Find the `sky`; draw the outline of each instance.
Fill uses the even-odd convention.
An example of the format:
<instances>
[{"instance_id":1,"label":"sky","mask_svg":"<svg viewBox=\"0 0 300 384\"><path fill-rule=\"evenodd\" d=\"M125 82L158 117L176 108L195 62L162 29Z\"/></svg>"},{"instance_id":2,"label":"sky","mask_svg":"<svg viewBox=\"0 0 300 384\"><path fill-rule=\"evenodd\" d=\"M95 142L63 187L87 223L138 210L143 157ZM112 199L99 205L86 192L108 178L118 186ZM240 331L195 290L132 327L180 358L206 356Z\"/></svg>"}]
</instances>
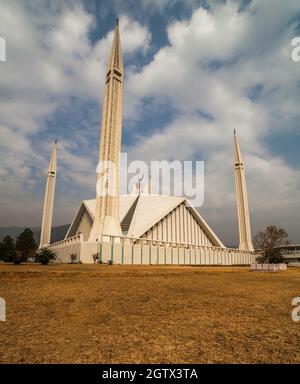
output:
<instances>
[{"instance_id":1,"label":"sky","mask_svg":"<svg viewBox=\"0 0 300 384\"><path fill-rule=\"evenodd\" d=\"M205 198L200 213L226 245L237 244L238 230L232 156L234 127L237 132L246 170L249 204L253 235L270 224L285 227L292 242L300 242L300 107L300 63L292 60L292 39L300 34L300 0L139 0L64 0L0 0L0 36L6 40L6 61L0 64L0 226L39 226L41 222L45 178L54 140L58 138L58 168L53 225L70 223L82 199L94 198L104 80L116 17L120 17L120 29L125 68L125 84L122 152L127 152L130 160L201 160L205 162Z\"/></svg>"}]
</instances>

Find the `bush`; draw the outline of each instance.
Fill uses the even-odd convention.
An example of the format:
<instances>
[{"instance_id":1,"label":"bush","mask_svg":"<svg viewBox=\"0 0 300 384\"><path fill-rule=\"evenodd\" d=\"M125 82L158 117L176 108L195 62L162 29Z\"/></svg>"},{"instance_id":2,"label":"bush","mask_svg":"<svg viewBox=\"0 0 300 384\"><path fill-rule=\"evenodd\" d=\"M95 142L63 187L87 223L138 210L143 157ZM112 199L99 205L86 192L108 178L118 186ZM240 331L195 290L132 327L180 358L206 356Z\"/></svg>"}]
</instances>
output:
<instances>
[{"instance_id":1,"label":"bush","mask_svg":"<svg viewBox=\"0 0 300 384\"><path fill-rule=\"evenodd\" d=\"M27 260L24 260L24 257L20 251L16 251L13 255L11 261L12 262L16 265L18 265Z\"/></svg>"},{"instance_id":2,"label":"bush","mask_svg":"<svg viewBox=\"0 0 300 384\"><path fill-rule=\"evenodd\" d=\"M285 261L281 253L281 251L277 252L275 252L269 256L268 261L269 259L269 263L277 264L278 263L284 263Z\"/></svg>"},{"instance_id":3,"label":"bush","mask_svg":"<svg viewBox=\"0 0 300 384\"><path fill-rule=\"evenodd\" d=\"M71 263L75 263L77 259L77 254L73 253L75 254L71 254L70 257Z\"/></svg>"},{"instance_id":4,"label":"bush","mask_svg":"<svg viewBox=\"0 0 300 384\"><path fill-rule=\"evenodd\" d=\"M99 257L98 253L94 253L96 254L93 254L93 259L95 265L96 263L99 259Z\"/></svg>"},{"instance_id":5,"label":"bush","mask_svg":"<svg viewBox=\"0 0 300 384\"><path fill-rule=\"evenodd\" d=\"M43 249L39 250L35 257L36 261L42 264L43 265L48 265L49 263L50 262L55 261L56 257L56 253L52 250L48 248L41 248Z\"/></svg>"}]
</instances>

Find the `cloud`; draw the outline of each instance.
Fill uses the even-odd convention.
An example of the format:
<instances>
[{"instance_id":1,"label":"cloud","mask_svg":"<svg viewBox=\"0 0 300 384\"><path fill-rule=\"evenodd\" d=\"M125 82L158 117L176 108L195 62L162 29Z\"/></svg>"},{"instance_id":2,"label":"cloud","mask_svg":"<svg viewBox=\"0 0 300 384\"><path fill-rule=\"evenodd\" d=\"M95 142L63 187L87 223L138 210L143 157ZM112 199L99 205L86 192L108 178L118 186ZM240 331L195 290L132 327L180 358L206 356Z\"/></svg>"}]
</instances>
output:
<instances>
[{"instance_id":1,"label":"cloud","mask_svg":"<svg viewBox=\"0 0 300 384\"><path fill-rule=\"evenodd\" d=\"M214 1L200 2L192 0L183 3L191 16L177 17L168 10L184 5L176 0L159 1L143 0L133 11L134 2L122 2L116 0L112 3L120 16L121 39L126 65L124 140L131 159L155 160L160 159L205 160L205 202L200 211L225 243L236 244L237 231L235 197L232 163L232 131L236 127L245 162L251 214L254 232L270 223L285 226L293 239L298 239L297 225L299 206L299 167L289 164L272 147L272 135L296 130L299 119L300 77L299 66L291 60L291 40L295 33L300 9L298 0L280 0L243 2L237 1ZM68 223L80 200L94 195L94 171L97 159L101 105L105 72L113 35L112 30L91 40L91 34L99 28L97 15L88 11L81 1L2 1L0 19L0 33L7 41L7 63L0 63L0 85L2 92L0 107L1 162L0 175L2 225L18 223L36 225L40 222L43 191L43 177L49 160L53 138L59 137L59 177L57 185L55 223ZM162 21L161 15L170 20L166 26L168 43L153 42L150 31L156 28L154 20L148 27L128 16L134 13Z\"/></svg>"},{"instance_id":2,"label":"cloud","mask_svg":"<svg viewBox=\"0 0 300 384\"><path fill-rule=\"evenodd\" d=\"M41 206L44 184L43 179L51 153L52 142L57 135L61 142L59 150L59 167L62 184L58 183L58 191L64 192L65 207L70 206L65 192L70 193L70 199L74 202L84 189L94 194L95 163L97 156L91 159L92 153L87 134L92 138L99 137L99 122L95 122L95 103L98 107L96 114L100 121L100 106L103 89L104 74L112 42L113 30L92 43L90 39L90 33L96 25L96 17L87 11L81 1L50 2L44 1L32 1L20 2L12 0L1 2L0 27L0 35L7 40L7 62L1 64L0 86L2 91L0 107L1 189L1 225L27 221L29 226L39 224L40 216L37 212ZM147 28L121 14L120 19L124 57L129 58L137 52L146 54L151 37ZM63 209L67 217L62 220L63 214L56 215L57 222L70 222L70 210ZM72 121L72 125L62 117L65 112L78 117L78 121ZM38 199L40 203L29 203ZM76 111L76 105L81 112ZM20 209L24 203L24 210Z\"/></svg>"},{"instance_id":3,"label":"cloud","mask_svg":"<svg viewBox=\"0 0 300 384\"><path fill-rule=\"evenodd\" d=\"M223 239L236 242L236 211L232 164L232 128L237 129L245 159L251 212L254 230L271 222L286 225L293 239L300 235L294 225L300 207L299 198L300 177L299 170L289 165L265 143L266 138L282 130L297 129L294 121L299 121L300 71L290 58L290 42L295 32L296 21L294 16L300 9L298 1L272 2L271 9L267 2L253 1L242 13L238 1L212 2L209 9L198 8L189 19L173 22L167 28L169 43L158 51L151 62L140 71L130 74L128 82L130 102L128 119L143 120L143 103L150 98L155 105L167 101L176 112L173 121L151 136L140 137L128 150L140 159L162 158L171 159L175 156L181 159L206 159L205 203L201 211ZM254 89L261 90L251 99L249 94ZM225 228L228 219L231 223L231 231Z\"/></svg>"}]
</instances>

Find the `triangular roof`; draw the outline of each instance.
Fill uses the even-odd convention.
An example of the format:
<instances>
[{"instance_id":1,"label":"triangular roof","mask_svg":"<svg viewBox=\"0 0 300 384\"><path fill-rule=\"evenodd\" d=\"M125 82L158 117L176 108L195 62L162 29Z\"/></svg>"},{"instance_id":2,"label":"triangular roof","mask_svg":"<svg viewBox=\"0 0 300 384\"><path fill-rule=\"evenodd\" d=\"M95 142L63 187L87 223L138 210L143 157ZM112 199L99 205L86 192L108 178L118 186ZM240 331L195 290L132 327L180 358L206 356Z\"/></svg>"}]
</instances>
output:
<instances>
[{"instance_id":1,"label":"triangular roof","mask_svg":"<svg viewBox=\"0 0 300 384\"><path fill-rule=\"evenodd\" d=\"M127 236L135 238L138 238L142 236L165 216L178 206L184 202L186 207L190 212L206 234L214 246L224 247L224 245L195 208L194 209L187 199L183 197L149 194L142 194L138 196L130 194L132 195L120 195L119 207L120 211L120 221L122 222L131 208L135 205L134 213L131 218ZM86 209L92 220L94 220L96 200L94 199L82 201L78 210L65 238L69 237L76 228L83 212Z\"/></svg>"},{"instance_id":2,"label":"triangular roof","mask_svg":"<svg viewBox=\"0 0 300 384\"><path fill-rule=\"evenodd\" d=\"M66 238L67 238L73 235L74 230L75 230L84 211L85 210L87 211L93 222L94 220L95 213L96 207L96 199L90 199L88 200L83 200L80 205L76 213L67 233L65 237ZM123 219L134 202L136 198L136 195L121 195L120 198L119 210L120 212L120 220L122 221Z\"/></svg>"},{"instance_id":3,"label":"triangular roof","mask_svg":"<svg viewBox=\"0 0 300 384\"><path fill-rule=\"evenodd\" d=\"M129 236L136 238L138 238L148 231L150 228L158 222L181 203L185 200L183 197L179 197L162 195L147 194L143 195L142 193L139 198L131 223L128 233Z\"/></svg>"},{"instance_id":4,"label":"triangular roof","mask_svg":"<svg viewBox=\"0 0 300 384\"><path fill-rule=\"evenodd\" d=\"M208 224L196 209L192 206L190 202L186 199L186 205L190 212L199 224L210 240L214 246L223 247L225 247L219 238L214 232Z\"/></svg>"}]
</instances>

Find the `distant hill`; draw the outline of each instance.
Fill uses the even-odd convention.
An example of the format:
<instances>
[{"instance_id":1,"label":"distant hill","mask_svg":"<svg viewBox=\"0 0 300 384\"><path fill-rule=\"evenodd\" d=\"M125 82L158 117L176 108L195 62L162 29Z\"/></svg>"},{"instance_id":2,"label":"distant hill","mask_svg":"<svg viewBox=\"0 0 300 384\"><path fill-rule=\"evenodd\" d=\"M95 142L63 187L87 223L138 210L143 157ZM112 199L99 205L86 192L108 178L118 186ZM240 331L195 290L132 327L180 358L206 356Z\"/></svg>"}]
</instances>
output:
<instances>
[{"instance_id":1,"label":"distant hill","mask_svg":"<svg viewBox=\"0 0 300 384\"><path fill-rule=\"evenodd\" d=\"M51 242L55 242L64 239L65 236L70 225L66 223L66 225L57 226L52 228ZM8 235L15 239L17 238L17 236L27 227L0 227L0 239L1 241L4 237ZM28 227L33 231L36 242L39 243L40 237L40 228L34 228Z\"/></svg>"}]
</instances>

